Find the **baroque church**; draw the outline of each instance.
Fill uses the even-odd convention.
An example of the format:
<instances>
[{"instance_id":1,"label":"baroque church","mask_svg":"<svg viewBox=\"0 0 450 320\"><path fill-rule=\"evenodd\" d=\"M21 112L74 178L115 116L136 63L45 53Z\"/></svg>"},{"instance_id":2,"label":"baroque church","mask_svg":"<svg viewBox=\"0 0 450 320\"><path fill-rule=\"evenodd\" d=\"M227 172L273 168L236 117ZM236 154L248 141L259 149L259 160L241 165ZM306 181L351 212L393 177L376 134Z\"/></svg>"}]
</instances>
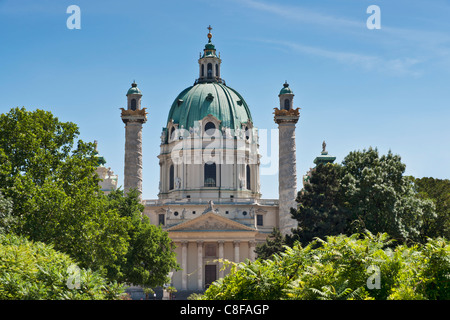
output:
<instances>
[{"instance_id":1,"label":"baroque church","mask_svg":"<svg viewBox=\"0 0 450 320\"><path fill-rule=\"evenodd\" d=\"M284 234L290 233L297 224L290 216L290 207L296 207L297 184L295 130L299 116L299 108L294 108L294 93L285 82L279 93L279 106L274 109L274 121L278 124L279 136L279 199L262 199L260 191L260 160L258 132L257 124L253 122L250 108L239 92L228 86L221 76L221 58L212 42L211 26L209 28L208 41L198 59L199 73L193 85L186 88L174 99L162 128L159 159L160 170L158 199L141 199L145 207L144 213L154 225L161 225L175 244L178 263L182 269L171 274L172 284L178 291L201 291L214 281L225 276L228 272L223 267L223 259L235 262L256 259L255 249L258 243L263 243L275 226ZM134 82L127 93L127 108L121 108L121 118L125 126L124 192L134 188L142 193L142 142L146 139L142 135L142 128L147 120L147 110L141 106L142 92ZM103 181L102 189L106 192L117 187L117 176L101 165L97 170ZM331 161L323 146L321 161Z\"/></svg>"}]
</instances>

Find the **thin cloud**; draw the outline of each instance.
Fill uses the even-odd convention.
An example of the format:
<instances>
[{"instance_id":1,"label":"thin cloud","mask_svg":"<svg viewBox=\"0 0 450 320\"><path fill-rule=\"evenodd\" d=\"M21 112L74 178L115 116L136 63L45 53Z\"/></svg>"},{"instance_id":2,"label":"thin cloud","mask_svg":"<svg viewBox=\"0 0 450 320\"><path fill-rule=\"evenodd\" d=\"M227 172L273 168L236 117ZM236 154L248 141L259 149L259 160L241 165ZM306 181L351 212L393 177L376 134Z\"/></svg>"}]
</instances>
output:
<instances>
[{"instance_id":1,"label":"thin cloud","mask_svg":"<svg viewBox=\"0 0 450 320\"><path fill-rule=\"evenodd\" d=\"M360 68L362 68L366 71L375 71L388 73L392 75L403 76L401 75L419 76L420 72L411 69L422 61L412 58L405 58L387 59L377 56L350 52L330 50L317 47L302 45L294 42L273 40L263 39L265 40L256 40L258 41L277 45L277 46L281 45L290 48L290 49L300 53L324 58L336 61L343 64L350 65Z\"/></svg>"},{"instance_id":2,"label":"thin cloud","mask_svg":"<svg viewBox=\"0 0 450 320\"><path fill-rule=\"evenodd\" d=\"M449 49L450 43L450 35L437 31L408 29L382 25L381 33L376 34L376 42L379 50L385 50L387 54L379 55L341 51L325 48L321 48L306 45L293 41L262 40L283 45L301 53L318 56L336 61L340 63L356 66L368 71L380 71L396 75L420 76L421 72L415 70L420 63L432 61L445 67L450 63ZM312 26L332 28L339 31L343 37L346 34L358 35L361 42L367 41L367 30L365 19L355 20L335 16L304 7L298 6L274 4L255 0L239 0L240 5L287 19L297 23ZM399 53L399 57L392 57L395 52Z\"/></svg>"},{"instance_id":3,"label":"thin cloud","mask_svg":"<svg viewBox=\"0 0 450 320\"><path fill-rule=\"evenodd\" d=\"M255 9L277 15L283 18L289 19L297 22L331 27L356 27L360 28L365 26L365 21L359 21L327 15L304 7L272 4L250 0L238 0L239 4Z\"/></svg>"}]
</instances>

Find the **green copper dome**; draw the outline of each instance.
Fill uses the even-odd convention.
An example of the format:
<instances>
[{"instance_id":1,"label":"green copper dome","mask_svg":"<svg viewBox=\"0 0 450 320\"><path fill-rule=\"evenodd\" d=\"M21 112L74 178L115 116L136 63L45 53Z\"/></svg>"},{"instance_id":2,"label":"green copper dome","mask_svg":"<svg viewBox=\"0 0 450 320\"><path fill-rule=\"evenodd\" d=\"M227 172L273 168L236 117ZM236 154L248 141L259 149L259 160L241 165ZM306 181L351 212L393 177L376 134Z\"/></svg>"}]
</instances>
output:
<instances>
[{"instance_id":1,"label":"green copper dome","mask_svg":"<svg viewBox=\"0 0 450 320\"><path fill-rule=\"evenodd\" d=\"M279 95L286 94L293 94L293 92L289 87L289 85L286 81L283 85L283 87L280 92Z\"/></svg>"},{"instance_id":2,"label":"green copper dome","mask_svg":"<svg viewBox=\"0 0 450 320\"><path fill-rule=\"evenodd\" d=\"M251 122L251 115L247 104L239 93L233 89L221 83L215 82L210 83L200 83L185 89L177 96L172 105L169 113L167 123L172 120L178 127L188 129L194 127L195 122L201 120L205 117L210 114L214 116L221 121L220 127L227 127L233 129L241 128L242 123Z\"/></svg>"},{"instance_id":3,"label":"green copper dome","mask_svg":"<svg viewBox=\"0 0 450 320\"><path fill-rule=\"evenodd\" d=\"M137 85L134 81L132 84L132 87L128 90L127 95L134 94L138 94L142 95L142 94L139 88L137 88Z\"/></svg>"}]
</instances>

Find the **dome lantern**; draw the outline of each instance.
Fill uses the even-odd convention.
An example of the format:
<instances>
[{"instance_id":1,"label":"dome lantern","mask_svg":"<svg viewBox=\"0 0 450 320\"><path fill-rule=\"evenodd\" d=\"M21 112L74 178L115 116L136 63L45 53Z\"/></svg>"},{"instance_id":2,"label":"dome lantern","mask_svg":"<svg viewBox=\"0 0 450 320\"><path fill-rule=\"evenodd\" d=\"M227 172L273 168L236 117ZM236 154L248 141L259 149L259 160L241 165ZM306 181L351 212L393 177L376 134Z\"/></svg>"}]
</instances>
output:
<instances>
[{"instance_id":1,"label":"dome lantern","mask_svg":"<svg viewBox=\"0 0 450 320\"><path fill-rule=\"evenodd\" d=\"M199 77L195 83L214 82L224 83L223 79L220 78L220 67L221 61L220 56L221 55L217 56L215 46L211 41L212 35L211 31L212 27L209 25L208 27L209 33L207 34L208 42L205 46L203 53L198 60L199 64Z\"/></svg>"}]
</instances>

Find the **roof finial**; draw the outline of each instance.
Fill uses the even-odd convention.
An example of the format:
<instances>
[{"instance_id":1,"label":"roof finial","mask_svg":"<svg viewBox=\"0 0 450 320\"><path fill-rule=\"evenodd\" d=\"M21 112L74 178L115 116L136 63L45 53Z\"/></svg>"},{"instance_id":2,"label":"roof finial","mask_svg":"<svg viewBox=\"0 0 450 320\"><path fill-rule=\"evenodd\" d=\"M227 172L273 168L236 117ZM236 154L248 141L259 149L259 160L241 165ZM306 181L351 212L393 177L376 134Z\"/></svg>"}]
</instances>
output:
<instances>
[{"instance_id":1,"label":"roof finial","mask_svg":"<svg viewBox=\"0 0 450 320\"><path fill-rule=\"evenodd\" d=\"M209 32L207 36L209 40L208 42L210 43L211 41L212 36L211 31L213 29L210 25L206 28L210 31Z\"/></svg>"}]
</instances>

